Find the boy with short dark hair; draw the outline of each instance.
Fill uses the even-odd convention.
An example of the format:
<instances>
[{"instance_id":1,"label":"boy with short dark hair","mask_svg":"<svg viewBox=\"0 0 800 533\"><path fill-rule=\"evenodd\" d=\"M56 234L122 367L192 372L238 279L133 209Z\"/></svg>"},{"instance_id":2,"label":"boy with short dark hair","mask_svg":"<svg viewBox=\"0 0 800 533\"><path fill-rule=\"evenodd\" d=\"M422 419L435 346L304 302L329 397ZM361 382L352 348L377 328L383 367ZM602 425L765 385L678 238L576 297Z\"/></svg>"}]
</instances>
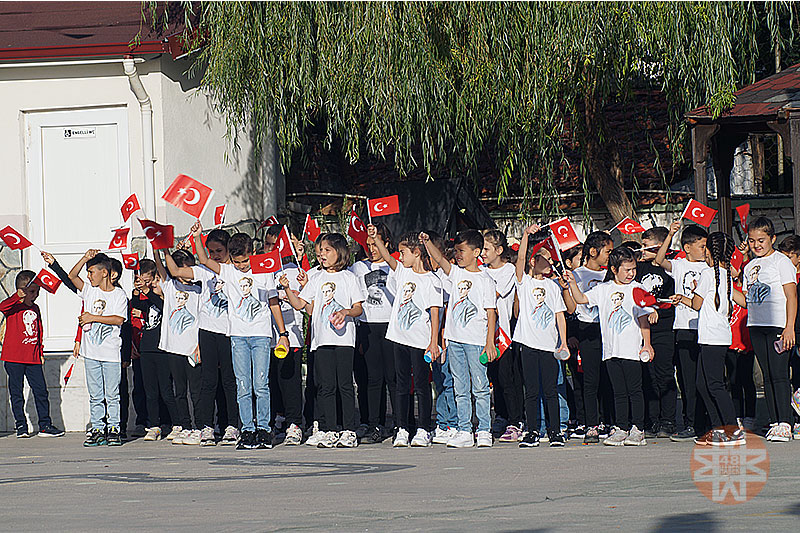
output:
<instances>
[{"instance_id":1,"label":"boy with short dark hair","mask_svg":"<svg viewBox=\"0 0 800 533\"><path fill-rule=\"evenodd\" d=\"M17 438L31 437L24 410L23 382L26 377L33 394L38 416L39 437L61 437L65 432L54 427L50 418L48 392L42 368L43 361L42 322L39 307L34 303L38 296L40 287L34 281L36 274L29 270L22 270L17 276L15 282L16 293L0 303L0 310L6 318L6 332L3 340L1 357L8 377L8 386L15 423Z\"/></svg>"}]
</instances>

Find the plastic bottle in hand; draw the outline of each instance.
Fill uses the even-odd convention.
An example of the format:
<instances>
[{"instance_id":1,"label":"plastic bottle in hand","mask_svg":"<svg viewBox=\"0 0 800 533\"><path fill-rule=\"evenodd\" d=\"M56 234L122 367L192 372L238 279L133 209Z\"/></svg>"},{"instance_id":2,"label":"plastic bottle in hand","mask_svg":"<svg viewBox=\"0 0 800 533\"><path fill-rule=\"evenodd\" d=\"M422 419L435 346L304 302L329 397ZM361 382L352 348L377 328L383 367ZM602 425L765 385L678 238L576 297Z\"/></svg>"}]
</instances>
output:
<instances>
[{"instance_id":1,"label":"plastic bottle in hand","mask_svg":"<svg viewBox=\"0 0 800 533\"><path fill-rule=\"evenodd\" d=\"M488 355L485 351L483 352L482 352L479 358L480 363L484 365L487 365L489 361ZM500 356L500 352L499 348L495 347L497 352L497 358L501 357Z\"/></svg>"}]
</instances>

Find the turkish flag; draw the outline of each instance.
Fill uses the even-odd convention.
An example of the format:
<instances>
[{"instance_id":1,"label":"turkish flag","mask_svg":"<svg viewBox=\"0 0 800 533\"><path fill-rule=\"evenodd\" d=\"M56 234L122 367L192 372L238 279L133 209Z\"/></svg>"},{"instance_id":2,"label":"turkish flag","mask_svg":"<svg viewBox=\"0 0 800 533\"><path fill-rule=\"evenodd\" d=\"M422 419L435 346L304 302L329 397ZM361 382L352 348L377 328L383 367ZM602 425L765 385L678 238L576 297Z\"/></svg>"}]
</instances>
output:
<instances>
[{"instance_id":1,"label":"turkish flag","mask_svg":"<svg viewBox=\"0 0 800 533\"><path fill-rule=\"evenodd\" d=\"M687 204L687 205L683 213L682 218L686 218L697 223L698 224L708 228L716 215L717 211L693 199Z\"/></svg>"},{"instance_id":2,"label":"turkish flag","mask_svg":"<svg viewBox=\"0 0 800 533\"><path fill-rule=\"evenodd\" d=\"M22 250L33 245L31 242L21 234L14 229L10 225L0 230L0 238L11 250Z\"/></svg>"},{"instance_id":3,"label":"turkish flag","mask_svg":"<svg viewBox=\"0 0 800 533\"><path fill-rule=\"evenodd\" d=\"M131 215L135 212L141 209L140 204L137 197L135 193L132 193L128 198L121 207L121 212L124 222L127 222Z\"/></svg>"},{"instance_id":4,"label":"turkish flag","mask_svg":"<svg viewBox=\"0 0 800 533\"><path fill-rule=\"evenodd\" d=\"M645 230L640 224L629 217L626 217L615 226L615 229L618 229L622 234L630 235L644 232Z\"/></svg>"},{"instance_id":5,"label":"turkish flag","mask_svg":"<svg viewBox=\"0 0 800 533\"><path fill-rule=\"evenodd\" d=\"M289 257L294 257L295 255L294 249L286 226L283 226L280 231L277 239L275 243L275 249L278 251L280 258Z\"/></svg>"},{"instance_id":6,"label":"turkish flag","mask_svg":"<svg viewBox=\"0 0 800 533\"><path fill-rule=\"evenodd\" d=\"M531 257L536 253L542 248L548 251L551 257L552 261L557 262L561 262L561 256L557 246L553 235L552 235L547 238L534 245L531 251Z\"/></svg>"},{"instance_id":7,"label":"turkish flag","mask_svg":"<svg viewBox=\"0 0 800 533\"><path fill-rule=\"evenodd\" d=\"M321 229L316 220L311 217L310 214L307 214L304 226L304 233L308 238L311 242L315 242L321 233Z\"/></svg>"},{"instance_id":8,"label":"turkish flag","mask_svg":"<svg viewBox=\"0 0 800 533\"><path fill-rule=\"evenodd\" d=\"M65 386L67 385L72 373L74 366L74 361L69 368L67 372L64 377L64 382Z\"/></svg>"},{"instance_id":9,"label":"turkish flag","mask_svg":"<svg viewBox=\"0 0 800 533\"><path fill-rule=\"evenodd\" d=\"M581 243L580 242L574 229L568 218L565 217L548 225L551 229L560 249L565 251Z\"/></svg>"},{"instance_id":10,"label":"turkish flag","mask_svg":"<svg viewBox=\"0 0 800 533\"><path fill-rule=\"evenodd\" d=\"M137 252L129 254L122 254L123 264L126 269L135 270L139 270L139 256Z\"/></svg>"},{"instance_id":11,"label":"turkish flag","mask_svg":"<svg viewBox=\"0 0 800 533\"><path fill-rule=\"evenodd\" d=\"M60 279L54 274L43 268L38 274L34 281L38 285L48 291L49 293L54 294L62 283Z\"/></svg>"},{"instance_id":12,"label":"turkish flag","mask_svg":"<svg viewBox=\"0 0 800 533\"><path fill-rule=\"evenodd\" d=\"M640 307L654 307L658 304L656 297L652 294L644 289L639 287L634 287L632 293L632 295L636 304Z\"/></svg>"},{"instance_id":13,"label":"turkish flag","mask_svg":"<svg viewBox=\"0 0 800 533\"><path fill-rule=\"evenodd\" d=\"M145 219L140 219L139 221L149 242L152 246L154 250L171 248L174 244L174 229L172 225L161 225L156 222Z\"/></svg>"},{"instance_id":14,"label":"turkish flag","mask_svg":"<svg viewBox=\"0 0 800 533\"><path fill-rule=\"evenodd\" d=\"M227 204L223 204L215 208L214 215L214 225L219 226L223 224L225 219Z\"/></svg>"},{"instance_id":15,"label":"turkish flag","mask_svg":"<svg viewBox=\"0 0 800 533\"><path fill-rule=\"evenodd\" d=\"M399 214L399 200L397 195L369 200L368 201L368 206L370 217L376 217L394 214Z\"/></svg>"},{"instance_id":16,"label":"turkish flag","mask_svg":"<svg viewBox=\"0 0 800 533\"><path fill-rule=\"evenodd\" d=\"M511 339L505 331L499 326L496 331L495 338L496 345L499 350L501 357L506 350L510 347L511 343Z\"/></svg>"},{"instance_id":17,"label":"turkish flag","mask_svg":"<svg viewBox=\"0 0 800 533\"><path fill-rule=\"evenodd\" d=\"M348 230L348 235L354 239L358 243L367 251L367 234L366 229L363 223L356 213L354 208L351 212Z\"/></svg>"},{"instance_id":18,"label":"turkish flag","mask_svg":"<svg viewBox=\"0 0 800 533\"><path fill-rule=\"evenodd\" d=\"M186 175L179 174L165 192L161 198L195 218L199 219L204 211L206 206L214 193L213 189L202 183Z\"/></svg>"},{"instance_id":19,"label":"turkish flag","mask_svg":"<svg viewBox=\"0 0 800 533\"><path fill-rule=\"evenodd\" d=\"M251 255L250 258L251 269L254 274L265 273L274 273L281 269L282 266L281 257L276 247L272 252L256 255Z\"/></svg>"},{"instance_id":20,"label":"turkish flag","mask_svg":"<svg viewBox=\"0 0 800 533\"><path fill-rule=\"evenodd\" d=\"M740 220L740 224L743 231L746 232L748 231L747 219L749 215L750 209L750 205L748 202L747 204L743 204L735 208L739 216Z\"/></svg>"},{"instance_id":21,"label":"turkish flag","mask_svg":"<svg viewBox=\"0 0 800 533\"><path fill-rule=\"evenodd\" d=\"M114 234L110 243L108 247L109 250L124 249L128 247L128 236L131 229L126 227L114 230Z\"/></svg>"},{"instance_id":22,"label":"turkish flag","mask_svg":"<svg viewBox=\"0 0 800 533\"><path fill-rule=\"evenodd\" d=\"M258 230L262 229L266 227L279 224L279 223L277 219L274 215L269 217L261 223L261 225L256 229Z\"/></svg>"},{"instance_id":23,"label":"turkish flag","mask_svg":"<svg viewBox=\"0 0 800 533\"><path fill-rule=\"evenodd\" d=\"M738 248L734 248L731 258L730 262L730 266L737 270L737 271L741 271L741 268L744 262L744 257Z\"/></svg>"},{"instance_id":24,"label":"turkish flag","mask_svg":"<svg viewBox=\"0 0 800 533\"><path fill-rule=\"evenodd\" d=\"M303 270L307 272L311 267L310 268L310 263L306 254L303 254L302 258L301 259L301 265L300 265Z\"/></svg>"},{"instance_id":25,"label":"turkish flag","mask_svg":"<svg viewBox=\"0 0 800 533\"><path fill-rule=\"evenodd\" d=\"M196 245L195 244L195 240L192 236L191 233L188 237L187 235L187 240L191 243L192 251L193 255L197 255ZM203 246L207 248L207 240L208 236L204 234L201 233L200 238L201 236L201 242Z\"/></svg>"}]
</instances>

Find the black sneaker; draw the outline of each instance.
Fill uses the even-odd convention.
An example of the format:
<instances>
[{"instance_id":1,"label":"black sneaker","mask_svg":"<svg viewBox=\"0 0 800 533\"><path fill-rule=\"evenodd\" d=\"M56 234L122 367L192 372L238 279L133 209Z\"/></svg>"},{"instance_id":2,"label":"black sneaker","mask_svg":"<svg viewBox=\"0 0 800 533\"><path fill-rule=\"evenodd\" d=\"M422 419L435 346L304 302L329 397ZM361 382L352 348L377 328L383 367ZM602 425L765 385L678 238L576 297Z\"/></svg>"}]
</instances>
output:
<instances>
[{"instance_id":1,"label":"black sneaker","mask_svg":"<svg viewBox=\"0 0 800 533\"><path fill-rule=\"evenodd\" d=\"M109 446L121 446L122 442L121 435L119 429L113 427L108 430L107 440L106 444Z\"/></svg>"},{"instance_id":2,"label":"black sneaker","mask_svg":"<svg viewBox=\"0 0 800 533\"><path fill-rule=\"evenodd\" d=\"M571 430L570 434L570 438L574 437L577 438L584 438L586 434L586 426L584 425L579 425L572 430Z\"/></svg>"},{"instance_id":3,"label":"black sneaker","mask_svg":"<svg viewBox=\"0 0 800 533\"><path fill-rule=\"evenodd\" d=\"M57 428L52 425L49 425L40 429L37 436L42 437L60 437L65 435L64 431Z\"/></svg>"},{"instance_id":4,"label":"black sneaker","mask_svg":"<svg viewBox=\"0 0 800 533\"><path fill-rule=\"evenodd\" d=\"M539 433L535 431L525 432L519 444L519 447L538 447L540 439Z\"/></svg>"},{"instance_id":5,"label":"black sneaker","mask_svg":"<svg viewBox=\"0 0 800 533\"><path fill-rule=\"evenodd\" d=\"M251 431L242 431L241 436L237 445L237 449L254 449L257 447L255 435L255 432Z\"/></svg>"},{"instance_id":6,"label":"black sneaker","mask_svg":"<svg viewBox=\"0 0 800 533\"><path fill-rule=\"evenodd\" d=\"M83 444L84 447L93 447L105 445L107 441L103 430L97 429L92 429L87 436Z\"/></svg>"},{"instance_id":7,"label":"black sneaker","mask_svg":"<svg viewBox=\"0 0 800 533\"><path fill-rule=\"evenodd\" d=\"M591 427L587 429L584 437L583 444L596 444L600 442L599 432L597 427Z\"/></svg>"},{"instance_id":8,"label":"black sneaker","mask_svg":"<svg viewBox=\"0 0 800 533\"><path fill-rule=\"evenodd\" d=\"M670 436L670 440L674 442L685 442L690 441L694 442L697 435L693 427L687 427L682 430Z\"/></svg>"},{"instance_id":9,"label":"black sneaker","mask_svg":"<svg viewBox=\"0 0 800 533\"><path fill-rule=\"evenodd\" d=\"M376 444L381 443L384 439L381 429L377 426L375 426L365 434L361 441L368 444Z\"/></svg>"},{"instance_id":10,"label":"black sneaker","mask_svg":"<svg viewBox=\"0 0 800 533\"><path fill-rule=\"evenodd\" d=\"M550 447L561 447L565 446L565 438L563 433L549 432Z\"/></svg>"},{"instance_id":11,"label":"black sneaker","mask_svg":"<svg viewBox=\"0 0 800 533\"><path fill-rule=\"evenodd\" d=\"M656 438L662 439L663 438L670 438L675 432L674 426L668 425L662 425L659 429L657 433Z\"/></svg>"},{"instance_id":12,"label":"black sneaker","mask_svg":"<svg viewBox=\"0 0 800 533\"><path fill-rule=\"evenodd\" d=\"M609 435L610 437L612 427L601 423L597 428L598 435L599 439L603 439L608 438Z\"/></svg>"},{"instance_id":13,"label":"black sneaker","mask_svg":"<svg viewBox=\"0 0 800 533\"><path fill-rule=\"evenodd\" d=\"M31 434L27 425L25 426L20 426L16 428L16 437L19 438L27 438L31 437Z\"/></svg>"},{"instance_id":14,"label":"black sneaker","mask_svg":"<svg viewBox=\"0 0 800 533\"><path fill-rule=\"evenodd\" d=\"M265 429L259 428L255 434L255 448L264 449L271 449L273 446L273 434L269 431Z\"/></svg>"},{"instance_id":15,"label":"black sneaker","mask_svg":"<svg viewBox=\"0 0 800 533\"><path fill-rule=\"evenodd\" d=\"M652 439L657 438L658 433L660 429L659 424L655 423L657 424L652 424L652 425L645 429L644 434L645 438L650 438Z\"/></svg>"}]
</instances>

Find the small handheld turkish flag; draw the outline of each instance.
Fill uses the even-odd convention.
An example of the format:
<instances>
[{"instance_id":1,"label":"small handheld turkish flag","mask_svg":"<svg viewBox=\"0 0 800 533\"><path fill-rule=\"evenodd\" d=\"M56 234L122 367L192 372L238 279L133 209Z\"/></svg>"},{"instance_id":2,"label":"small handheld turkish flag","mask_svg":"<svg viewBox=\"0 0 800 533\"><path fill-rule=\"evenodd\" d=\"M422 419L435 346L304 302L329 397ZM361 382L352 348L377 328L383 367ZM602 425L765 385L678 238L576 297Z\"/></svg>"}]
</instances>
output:
<instances>
[{"instance_id":1,"label":"small handheld turkish flag","mask_svg":"<svg viewBox=\"0 0 800 533\"><path fill-rule=\"evenodd\" d=\"M687 205L683 213L682 218L686 218L695 222L698 224L708 228L716 215L717 211L693 199L687 204Z\"/></svg>"},{"instance_id":2,"label":"small handheld turkish flag","mask_svg":"<svg viewBox=\"0 0 800 533\"><path fill-rule=\"evenodd\" d=\"M307 273L310 269L310 263L306 254L303 254L302 258L301 259L301 268Z\"/></svg>"},{"instance_id":3,"label":"small handheld turkish flag","mask_svg":"<svg viewBox=\"0 0 800 533\"><path fill-rule=\"evenodd\" d=\"M508 335L502 328L503 327L498 327L496 331L495 338L496 345L499 350L500 356L502 356L506 350L510 347L511 343L511 339Z\"/></svg>"},{"instance_id":4,"label":"small handheld turkish flag","mask_svg":"<svg viewBox=\"0 0 800 533\"><path fill-rule=\"evenodd\" d=\"M162 225L150 220L144 219L140 219L139 221L149 242L152 246L154 250L171 248L174 244L174 229L172 225Z\"/></svg>"},{"instance_id":5,"label":"small handheld turkish flag","mask_svg":"<svg viewBox=\"0 0 800 533\"><path fill-rule=\"evenodd\" d=\"M366 229L363 223L356 213L354 208L351 212L348 230L348 235L354 239L358 243L367 251L367 234Z\"/></svg>"},{"instance_id":6,"label":"small handheld turkish flag","mask_svg":"<svg viewBox=\"0 0 800 533\"><path fill-rule=\"evenodd\" d=\"M126 269L135 270L139 270L139 256L137 252L129 254L122 254L123 264Z\"/></svg>"},{"instance_id":7,"label":"small handheld turkish flag","mask_svg":"<svg viewBox=\"0 0 800 533\"><path fill-rule=\"evenodd\" d=\"M550 255L553 262L561 262L561 257L560 252L556 243L554 236L551 234L550 236L536 244L532 247L531 252L531 257L539 251L539 250L543 248L548 251Z\"/></svg>"},{"instance_id":8,"label":"small handheld turkish flag","mask_svg":"<svg viewBox=\"0 0 800 533\"><path fill-rule=\"evenodd\" d=\"M565 217L548 225L551 229L554 236L561 250L565 251L581 243L580 242L574 229L568 218Z\"/></svg>"},{"instance_id":9,"label":"small handheld turkish flag","mask_svg":"<svg viewBox=\"0 0 800 533\"><path fill-rule=\"evenodd\" d=\"M124 228L114 229L114 234L110 243L108 247L109 250L122 249L127 248L128 244L128 235L130 231L130 228L126 227Z\"/></svg>"},{"instance_id":10,"label":"small handheld turkish flag","mask_svg":"<svg viewBox=\"0 0 800 533\"><path fill-rule=\"evenodd\" d=\"M256 229L258 230L262 229L266 227L279 224L279 222L275 216L274 215L269 217L261 223L261 225Z\"/></svg>"},{"instance_id":11,"label":"small handheld turkish flag","mask_svg":"<svg viewBox=\"0 0 800 533\"><path fill-rule=\"evenodd\" d=\"M311 242L315 242L321 233L321 229L316 220L311 217L310 214L307 214L304 226L304 233L308 238Z\"/></svg>"},{"instance_id":12,"label":"small handheld turkish flag","mask_svg":"<svg viewBox=\"0 0 800 533\"><path fill-rule=\"evenodd\" d=\"M214 223L217 227L224 223L227 205L226 203L215 208L214 215Z\"/></svg>"},{"instance_id":13,"label":"small handheld turkish flag","mask_svg":"<svg viewBox=\"0 0 800 533\"><path fill-rule=\"evenodd\" d=\"M742 266L744 262L744 257L738 248L734 248L731 258L730 262L730 266L734 268L735 270L740 271Z\"/></svg>"},{"instance_id":14,"label":"small handheld turkish flag","mask_svg":"<svg viewBox=\"0 0 800 533\"><path fill-rule=\"evenodd\" d=\"M296 256L295 255L294 249L290 239L287 227L283 226L280 231L277 239L275 243L275 249L278 251L280 258Z\"/></svg>"},{"instance_id":15,"label":"small handheld turkish flag","mask_svg":"<svg viewBox=\"0 0 800 533\"><path fill-rule=\"evenodd\" d=\"M376 217L400 213L399 212L399 200L397 195L368 200L368 206L370 217Z\"/></svg>"},{"instance_id":16,"label":"small handheld turkish flag","mask_svg":"<svg viewBox=\"0 0 800 533\"><path fill-rule=\"evenodd\" d=\"M7 246L13 250L22 250L33 245L31 242L21 234L15 230L10 225L0 230L0 238Z\"/></svg>"},{"instance_id":17,"label":"small handheld turkish flag","mask_svg":"<svg viewBox=\"0 0 800 533\"><path fill-rule=\"evenodd\" d=\"M192 250L192 255L197 255L197 251L195 241L191 234L189 235L188 235L186 239L190 242ZM207 248L207 240L208 236L204 234L200 234L202 245Z\"/></svg>"},{"instance_id":18,"label":"small handheld turkish flag","mask_svg":"<svg viewBox=\"0 0 800 533\"><path fill-rule=\"evenodd\" d=\"M34 281L38 285L46 290L51 294L55 294L58 288L62 283L60 279L54 274L50 272L46 269L42 269L38 274Z\"/></svg>"},{"instance_id":19,"label":"small handheld turkish flag","mask_svg":"<svg viewBox=\"0 0 800 533\"><path fill-rule=\"evenodd\" d=\"M74 361L70 366L67 372L64 377L64 382L65 386L67 385L72 373L74 366Z\"/></svg>"},{"instance_id":20,"label":"small handheld turkish flag","mask_svg":"<svg viewBox=\"0 0 800 533\"><path fill-rule=\"evenodd\" d=\"M640 287L634 287L632 293L635 302L637 306L642 307L655 307L658 303L654 295L644 289Z\"/></svg>"},{"instance_id":21,"label":"small handheld turkish flag","mask_svg":"<svg viewBox=\"0 0 800 533\"><path fill-rule=\"evenodd\" d=\"M167 189L162 197L164 200L185 212L195 218L199 219L204 211L209 201L214 193L213 189L202 183L186 175L179 174Z\"/></svg>"},{"instance_id":22,"label":"small handheld turkish flag","mask_svg":"<svg viewBox=\"0 0 800 533\"><path fill-rule=\"evenodd\" d=\"M282 268L281 258L276 247L273 251L268 253L250 256L251 269L254 274L265 273L272 273L276 272Z\"/></svg>"},{"instance_id":23,"label":"small handheld turkish flag","mask_svg":"<svg viewBox=\"0 0 800 533\"><path fill-rule=\"evenodd\" d=\"M138 199L135 193L132 193L128 198L121 207L121 212L124 222L127 222L131 215L135 212L141 209Z\"/></svg>"},{"instance_id":24,"label":"small handheld turkish flag","mask_svg":"<svg viewBox=\"0 0 800 533\"><path fill-rule=\"evenodd\" d=\"M618 229L622 234L630 235L644 232L645 230L640 224L629 217L626 217L616 225L614 229Z\"/></svg>"},{"instance_id":25,"label":"small handheld turkish flag","mask_svg":"<svg viewBox=\"0 0 800 533\"><path fill-rule=\"evenodd\" d=\"M749 215L750 209L750 204L746 203L739 206L735 208L739 216L740 220L740 224L743 232L747 233L748 229L748 225L747 220Z\"/></svg>"}]
</instances>

